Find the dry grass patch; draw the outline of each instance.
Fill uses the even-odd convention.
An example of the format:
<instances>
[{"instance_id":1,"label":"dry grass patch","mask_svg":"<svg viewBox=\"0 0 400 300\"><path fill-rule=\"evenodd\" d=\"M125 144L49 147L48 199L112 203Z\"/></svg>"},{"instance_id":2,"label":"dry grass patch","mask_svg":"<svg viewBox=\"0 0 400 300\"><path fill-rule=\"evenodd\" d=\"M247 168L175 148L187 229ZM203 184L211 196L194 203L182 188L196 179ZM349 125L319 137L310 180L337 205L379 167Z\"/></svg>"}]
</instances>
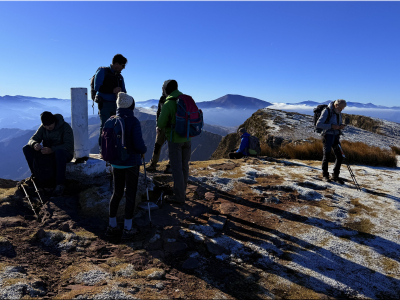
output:
<instances>
[{"instance_id":1,"label":"dry grass patch","mask_svg":"<svg viewBox=\"0 0 400 300\"><path fill-rule=\"evenodd\" d=\"M372 232L375 226L369 219L365 219L365 218L358 221L349 221L345 223L345 227L359 232L359 234L372 234Z\"/></svg>"},{"instance_id":2,"label":"dry grass patch","mask_svg":"<svg viewBox=\"0 0 400 300\"><path fill-rule=\"evenodd\" d=\"M361 201L357 198L351 200L351 204L355 206L347 212L352 215L358 215L364 211L368 213L368 215L375 217L377 216L377 214L374 209L359 202Z\"/></svg>"},{"instance_id":3,"label":"dry grass patch","mask_svg":"<svg viewBox=\"0 0 400 300\"><path fill-rule=\"evenodd\" d=\"M308 204L308 205L320 208L322 210L325 212L330 212L334 210L336 208L330 205L331 201L325 200L321 200L319 201L310 201Z\"/></svg>"},{"instance_id":4,"label":"dry grass patch","mask_svg":"<svg viewBox=\"0 0 400 300\"><path fill-rule=\"evenodd\" d=\"M392 151L397 155L400 155L400 147L395 146L391 146Z\"/></svg>"},{"instance_id":5,"label":"dry grass patch","mask_svg":"<svg viewBox=\"0 0 400 300\"><path fill-rule=\"evenodd\" d=\"M16 187L14 188L0 188L0 203L3 202L4 199L11 195L14 195L17 189Z\"/></svg>"},{"instance_id":6,"label":"dry grass patch","mask_svg":"<svg viewBox=\"0 0 400 300\"><path fill-rule=\"evenodd\" d=\"M392 151L379 148L380 147L370 146L361 142L356 142L342 141L341 144L346 157L350 163L353 163L367 165L376 166L397 167L397 161L396 154ZM311 142L295 145L291 144L287 144L276 149L272 149L267 145L261 145L261 155L278 158L286 158L304 160L322 160L323 154L323 146L322 141L314 138L310 138ZM330 159L334 161L334 155L332 150Z\"/></svg>"},{"instance_id":7,"label":"dry grass patch","mask_svg":"<svg viewBox=\"0 0 400 300\"><path fill-rule=\"evenodd\" d=\"M396 273L397 273L397 277L400 275L396 271L400 269L400 264L392 259L385 257L383 257L383 258L379 260L379 262L382 266L385 271L385 273L389 273L388 275L391 276L390 273Z\"/></svg>"}]
</instances>

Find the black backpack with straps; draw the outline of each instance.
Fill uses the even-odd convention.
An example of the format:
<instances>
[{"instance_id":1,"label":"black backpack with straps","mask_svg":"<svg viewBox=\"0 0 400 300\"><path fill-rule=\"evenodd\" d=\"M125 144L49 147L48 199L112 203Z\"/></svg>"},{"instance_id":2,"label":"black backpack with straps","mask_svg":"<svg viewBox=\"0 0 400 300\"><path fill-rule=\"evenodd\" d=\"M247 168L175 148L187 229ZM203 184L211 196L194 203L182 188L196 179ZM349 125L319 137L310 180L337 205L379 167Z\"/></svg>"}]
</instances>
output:
<instances>
[{"instance_id":1,"label":"black backpack with straps","mask_svg":"<svg viewBox=\"0 0 400 300\"><path fill-rule=\"evenodd\" d=\"M319 105L313 110L314 114L313 119L314 131L318 133L320 133L324 130L323 129L315 127L321 115L323 110L326 109L328 110L328 116L324 124L327 124L330 120L332 115L328 105L324 104L320 104L322 105Z\"/></svg>"}]
</instances>

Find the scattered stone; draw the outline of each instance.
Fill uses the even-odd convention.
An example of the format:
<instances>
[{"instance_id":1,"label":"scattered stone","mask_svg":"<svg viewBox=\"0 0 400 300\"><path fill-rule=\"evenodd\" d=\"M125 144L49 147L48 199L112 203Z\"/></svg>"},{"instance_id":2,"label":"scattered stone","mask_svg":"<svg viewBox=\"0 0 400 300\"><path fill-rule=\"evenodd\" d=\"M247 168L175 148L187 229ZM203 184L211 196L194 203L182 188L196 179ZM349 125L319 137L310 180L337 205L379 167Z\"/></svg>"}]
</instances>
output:
<instances>
[{"instance_id":1,"label":"scattered stone","mask_svg":"<svg viewBox=\"0 0 400 300\"><path fill-rule=\"evenodd\" d=\"M265 198L264 203L274 203L276 204L280 202L280 201L277 197L273 196L269 196L271 197Z\"/></svg>"},{"instance_id":2,"label":"scattered stone","mask_svg":"<svg viewBox=\"0 0 400 300\"><path fill-rule=\"evenodd\" d=\"M160 290L164 289L164 284L161 282L160 282L155 285L157 289L161 289Z\"/></svg>"},{"instance_id":3,"label":"scattered stone","mask_svg":"<svg viewBox=\"0 0 400 300\"><path fill-rule=\"evenodd\" d=\"M205 199L209 201L211 201L215 200L215 196L216 197L214 193L208 192L206 193L205 194Z\"/></svg>"},{"instance_id":4,"label":"scattered stone","mask_svg":"<svg viewBox=\"0 0 400 300\"><path fill-rule=\"evenodd\" d=\"M149 243L153 243L159 239L160 239L160 235L159 234L155 234L149 241Z\"/></svg>"},{"instance_id":5,"label":"scattered stone","mask_svg":"<svg viewBox=\"0 0 400 300\"><path fill-rule=\"evenodd\" d=\"M224 247L221 246L215 243L211 242L208 242L206 243L207 249L211 254L217 255L221 255L225 250Z\"/></svg>"},{"instance_id":6,"label":"scattered stone","mask_svg":"<svg viewBox=\"0 0 400 300\"><path fill-rule=\"evenodd\" d=\"M13 250L13 246L11 242L9 241L7 237L0 236L0 254L5 255L9 253Z\"/></svg>"},{"instance_id":7,"label":"scattered stone","mask_svg":"<svg viewBox=\"0 0 400 300\"><path fill-rule=\"evenodd\" d=\"M214 229L218 230L222 230L226 222L227 218L226 216L221 216L217 215L219 216L210 216L209 221L208 219L208 224L214 228Z\"/></svg>"},{"instance_id":8,"label":"scattered stone","mask_svg":"<svg viewBox=\"0 0 400 300\"><path fill-rule=\"evenodd\" d=\"M189 257L191 258L189 258L182 264L182 268L187 269L194 269L198 268L199 264L199 261L195 258Z\"/></svg>"},{"instance_id":9,"label":"scattered stone","mask_svg":"<svg viewBox=\"0 0 400 300\"><path fill-rule=\"evenodd\" d=\"M75 276L75 280L79 283L83 283L91 286L101 282L109 278L110 278L110 274L106 272L99 269L95 269L87 272L82 272Z\"/></svg>"}]
</instances>

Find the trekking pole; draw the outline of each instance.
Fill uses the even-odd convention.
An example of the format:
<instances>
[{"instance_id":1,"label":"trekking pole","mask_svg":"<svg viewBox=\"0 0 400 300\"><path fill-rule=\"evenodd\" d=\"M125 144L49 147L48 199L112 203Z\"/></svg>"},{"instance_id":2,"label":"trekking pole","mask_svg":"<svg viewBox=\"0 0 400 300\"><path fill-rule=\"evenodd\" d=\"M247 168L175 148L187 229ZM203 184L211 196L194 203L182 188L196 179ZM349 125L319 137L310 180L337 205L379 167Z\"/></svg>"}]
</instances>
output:
<instances>
[{"instance_id":1,"label":"trekking pole","mask_svg":"<svg viewBox=\"0 0 400 300\"><path fill-rule=\"evenodd\" d=\"M344 159L346 160L346 164L352 179L354 184L355 185L357 190L360 191L361 191L361 189L359 185L356 180L355 176L348 162L347 158L346 158L342 148L340 144L338 144L338 146Z\"/></svg>"},{"instance_id":2,"label":"trekking pole","mask_svg":"<svg viewBox=\"0 0 400 300\"><path fill-rule=\"evenodd\" d=\"M44 203L41 197L38 189L32 177L31 180L34 186L35 190L35 191L37 194L39 198L42 205L44 205Z\"/></svg>"},{"instance_id":3,"label":"trekking pole","mask_svg":"<svg viewBox=\"0 0 400 300\"><path fill-rule=\"evenodd\" d=\"M152 226L151 215L150 211L149 196L148 192L147 177L146 169L145 164L145 159L143 158L144 173L145 179L146 190L147 200L149 216L150 223L150 227Z\"/></svg>"},{"instance_id":4,"label":"trekking pole","mask_svg":"<svg viewBox=\"0 0 400 300\"><path fill-rule=\"evenodd\" d=\"M32 202L31 202L28 194L26 190L22 184L21 185L21 186L26 196L26 198L28 201L37 219L38 219L38 216L33 206Z\"/></svg>"}]
</instances>

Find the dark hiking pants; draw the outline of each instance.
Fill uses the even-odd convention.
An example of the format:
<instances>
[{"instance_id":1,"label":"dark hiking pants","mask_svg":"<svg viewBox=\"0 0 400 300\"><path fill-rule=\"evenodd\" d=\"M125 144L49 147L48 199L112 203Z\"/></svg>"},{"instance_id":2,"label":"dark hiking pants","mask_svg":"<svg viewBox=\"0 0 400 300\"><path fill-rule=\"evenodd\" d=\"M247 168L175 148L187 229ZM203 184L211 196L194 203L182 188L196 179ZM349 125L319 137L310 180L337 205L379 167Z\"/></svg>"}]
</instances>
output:
<instances>
[{"instance_id":1,"label":"dark hiking pants","mask_svg":"<svg viewBox=\"0 0 400 300\"><path fill-rule=\"evenodd\" d=\"M239 159L244 157L243 153L241 152L235 152L239 149L234 149L230 151L229 156L230 159Z\"/></svg>"},{"instance_id":2,"label":"dark hiking pants","mask_svg":"<svg viewBox=\"0 0 400 300\"><path fill-rule=\"evenodd\" d=\"M189 170L189 164L191 153L191 140L183 143L175 143L168 141L168 146L170 162L174 183L173 191L175 196L176 201L185 202L186 196L186 189L188 180Z\"/></svg>"},{"instance_id":3,"label":"dark hiking pants","mask_svg":"<svg viewBox=\"0 0 400 300\"><path fill-rule=\"evenodd\" d=\"M323 138L322 140L323 144L323 155L322 166L323 176L327 176L328 174L328 163L331 151L332 147L333 148L336 159L333 171L334 175L338 176L340 172L340 169L343 159L341 152L338 146L339 144L339 140L340 136L338 135L326 134Z\"/></svg>"},{"instance_id":4,"label":"dark hiking pants","mask_svg":"<svg viewBox=\"0 0 400 300\"><path fill-rule=\"evenodd\" d=\"M155 167L156 167L157 164L159 160L162 147L166 140L165 129L161 129L159 134L157 131L156 139L153 151L152 160L151 158L150 164Z\"/></svg>"},{"instance_id":5,"label":"dark hiking pants","mask_svg":"<svg viewBox=\"0 0 400 300\"><path fill-rule=\"evenodd\" d=\"M139 166L133 166L133 167L122 169L113 168L113 172L114 188L112 197L110 201L109 208L109 217L112 218L116 217L119 205L120 202L124 194L124 190L126 186L125 196L126 200L125 209L125 219L132 219L134 213L135 205L135 201L137 190L139 174Z\"/></svg>"},{"instance_id":6,"label":"dark hiking pants","mask_svg":"<svg viewBox=\"0 0 400 300\"><path fill-rule=\"evenodd\" d=\"M100 130L98 142L100 150L99 149L99 153L101 153L101 138L102 130L106 121L111 117L111 116L116 114L116 108L117 110L116 102L110 101L103 101L100 105L99 103L99 108L100 122L101 120L100 126Z\"/></svg>"},{"instance_id":7,"label":"dark hiking pants","mask_svg":"<svg viewBox=\"0 0 400 300\"><path fill-rule=\"evenodd\" d=\"M56 185L64 185L65 181L66 165L68 163L72 160L73 156L72 154L65 150L57 150L51 154L43 154L39 151L34 150L31 146L25 145L23 148L23 152L27 161L27 162L32 174L33 174L33 162L35 155L50 155L54 158L53 161L56 166Z\"/></svg>"}]
</instances>

